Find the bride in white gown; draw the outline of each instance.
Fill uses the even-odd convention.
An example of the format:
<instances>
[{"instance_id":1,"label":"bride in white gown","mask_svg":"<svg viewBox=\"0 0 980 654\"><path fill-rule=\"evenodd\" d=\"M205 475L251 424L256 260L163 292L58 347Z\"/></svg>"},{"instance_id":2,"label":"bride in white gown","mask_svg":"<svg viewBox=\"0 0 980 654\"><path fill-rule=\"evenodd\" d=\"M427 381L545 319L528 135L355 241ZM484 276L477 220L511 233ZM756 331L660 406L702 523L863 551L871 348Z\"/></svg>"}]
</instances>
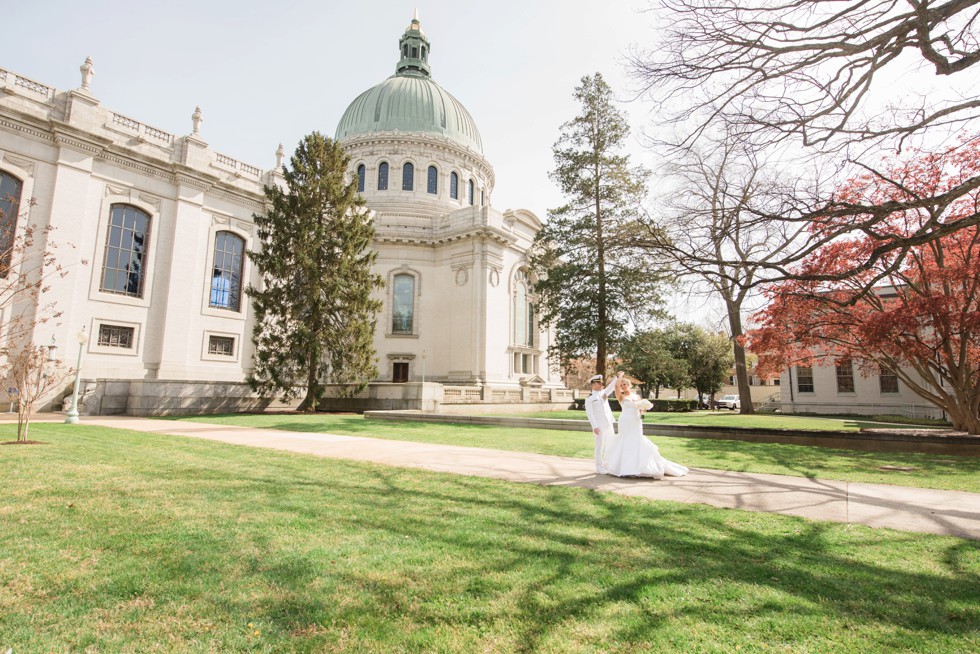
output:
<instances>
[{"instance_id":1,"label":"bride in white gown","mask_svg":"<svg viewBox=\"0 0 980 654\"><path fill-rule=\"evenodd\" d=\"M682 476L688 473L688 468L667 460L660 455L659 448L644 436L641 418L641 411L645 412L652 404L632 392L632 384L629 379L623 378L616 385L616 395L622 408L618 423L618 434L606 442L605 463L608 474L621 477L630 476L652 477L659 480L666 476Z\"/></svg>"}]
</instances>

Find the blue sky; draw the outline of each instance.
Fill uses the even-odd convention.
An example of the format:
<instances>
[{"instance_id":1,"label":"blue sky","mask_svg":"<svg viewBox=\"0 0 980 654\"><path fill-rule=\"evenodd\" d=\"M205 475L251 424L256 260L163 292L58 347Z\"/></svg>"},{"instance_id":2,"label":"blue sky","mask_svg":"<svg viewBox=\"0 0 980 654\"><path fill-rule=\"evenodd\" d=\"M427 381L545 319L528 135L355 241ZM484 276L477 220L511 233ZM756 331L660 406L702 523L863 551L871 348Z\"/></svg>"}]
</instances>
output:
<instances>
[{"instance_id":1,"label":"blue sky","mask_svg":"<svg viewBox=\"0 0 980 654\"><path fill-rule=\"evenodd\" d=\"M272 168L280 141L290 154L304 134L317 130L332 136L344 109L358 94L392 74L398 57L397 43L417 6L423 30L432 42L432 77L467 106L481 131L486 155L495 169L497 183L491 200L497 209L528 208L542 217L563 200L547 175L553 164L551 150L561 125L578 111L570 95L582 76L600 71L623 99L630 95L622 58L631 45L647 43L654 38L653 15L645 12L646 0L610 0L602 4L580 0L470 2L426 1L322 2L283 0L277 3L242 0L143 2L49 0L45 2L15 3L4 10L7 28L0 40L0 66L64 91L80 85L79 67L87 56L92 56L96 73L90 89L106 108L179 135L191 132L191 115L198 104L203 113L202 135L213 149L264 169ZM624 104L638 134L650 117L642 101ZM644 156L635 144L636 158Z\"/></svg>"}]
</instances>

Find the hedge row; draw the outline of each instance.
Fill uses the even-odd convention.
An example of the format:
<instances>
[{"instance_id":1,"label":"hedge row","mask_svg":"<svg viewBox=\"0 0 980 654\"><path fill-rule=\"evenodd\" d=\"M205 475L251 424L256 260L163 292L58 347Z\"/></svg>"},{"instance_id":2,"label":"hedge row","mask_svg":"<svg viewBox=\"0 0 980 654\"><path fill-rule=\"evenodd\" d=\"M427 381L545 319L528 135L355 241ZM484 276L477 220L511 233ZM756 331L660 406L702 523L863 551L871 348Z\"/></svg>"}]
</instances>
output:
<instances>
[{"instance_id":1,"label":"hedge row","mask_svg":"<svg viewBox=\"0 0 980 654\"><path fill-rule=\"evenodd\" d=\"M660 398L652 400L653 406L650 410L657 412L686 412L698 409L698 401L694 399ZM580 410L584 410L584 398L575 399L575 407ZM613 411L620 411L621 408L616 400L610 399L610 405Z\"/></svg>"}]
</instances>

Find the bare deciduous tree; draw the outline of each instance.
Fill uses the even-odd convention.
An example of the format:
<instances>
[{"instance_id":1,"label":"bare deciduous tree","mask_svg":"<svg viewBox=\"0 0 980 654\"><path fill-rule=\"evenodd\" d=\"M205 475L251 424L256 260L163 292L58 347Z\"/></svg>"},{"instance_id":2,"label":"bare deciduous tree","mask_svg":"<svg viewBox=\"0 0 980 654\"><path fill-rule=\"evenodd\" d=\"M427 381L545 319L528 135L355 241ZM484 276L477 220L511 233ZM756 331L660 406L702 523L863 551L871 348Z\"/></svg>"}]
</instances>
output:
<instances>
[{"instance_id":1,"label":"bare deciduous tree","mask_svg":"<svg viewBox=\"0 0 980 654\"><path fill-rule=\"evenodd\" d=\"M51 396L54 391L62 387L75 371L70 368L65 368L59 362L49 360L49 349L44 346L38 346L28 343L8 351L5 362L0 368L0 383L6 389L11 388L16 390L18 421L17 442L28 442L29 427L31 418L37 409L38 403Z\"/></svg>"},{"instance_id":2,"label":"bare deciduous tree","mask_svg":"<svg viewBox=\"0 0 980 654\"><path fill-rule=\"evenodd\" d=\"M924 141L941 141L956 133L975 133L980 112L980 97L969 73L980 59L980 0L820 0L787 0L783 2L743 2L739 0L660 0L661 34L656 49L635 51L631 59L632 74L656 104L661 116L682 130L675 145L685 146L733 127L762 147L796 148L832 163L835 179L846 179L861 171L886 177L881 155ZM980 188L980 177L971 177L941 193L912 195L881 203L853 203L809 189L787 196L777 213L767 216L814 226L812 237L799 247L758 263L780 279L800 278L798 263L821 247L843 236L872 237L877 242L867 261L820 277L829 282L869 270L880 270L879 262L922 244L980 222L980 210L951 221L942 220L946 206ZM888 228L889 218L906 211L924 211L932 217L911 233L898 234Z\"/></svg>"},{"instance_id":3,"label":"bare deciduous tree","mask_svg":"<svg viewBox=\"0 0 980 654\"><path fill-rule=\"evenodd\" d=\"M670 208L665 217L652 226L643 242L648 248L665 254L679 274L722 300L725 307L734 357L741 413L753 413L744 343L743 315L757 285L770 279L771 275L765 264L796 250L808 238L809 230L803 224L759 217L759 209L770 205L782 195L778 180L752 148L732 136L709 149L691 148L686 159L667 169L680 182L668 203Z\"/></svg>"},{"instance_id":4,"label":"bare deciduous tree","mask_svg":"<svg viewBox=\"0 0 980 654\"><path fill-rule=\"evenodd\" d=\"M44 301L44 294L53 280L65 277L69 272L54 254L58 247L49 236L53 230L50 226L40 227L26 221L26 211L11 220L0 207L0 321L0 344L4 361L0 367L0 383L5 391L11 388L18 407L18 442L27 442L30 419L41 401L49 398L72 374L73 370L64 368L56 361L49 361L49 347L35 345L33 341L38 326L61 317L54 303ZM18 198L6 197L3 205L16 211ZM31 198L29 207L35 203Z\"/></svg>"}]
</instances>

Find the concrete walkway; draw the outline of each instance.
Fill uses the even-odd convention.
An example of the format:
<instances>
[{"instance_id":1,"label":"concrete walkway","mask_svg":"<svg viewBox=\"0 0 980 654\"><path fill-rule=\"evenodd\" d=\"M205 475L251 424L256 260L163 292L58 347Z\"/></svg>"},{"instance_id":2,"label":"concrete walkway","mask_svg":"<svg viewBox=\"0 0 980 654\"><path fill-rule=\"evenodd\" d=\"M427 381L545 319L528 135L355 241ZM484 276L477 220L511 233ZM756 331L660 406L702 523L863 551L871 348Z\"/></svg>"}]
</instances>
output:
<instances>
[{"instance_id":1,"label":"concrete walkway","mask_svg":"<svg viewBox=\"0 0 980 654\"><path fill-rule=\"evenodd\" d=\"M333 458L538 484L574 486L657 500L666 500L799 516L811 519L863 524L868 526L980 539L980 494L783 476L699 469L692 469L688 476L662 480L619 478L595 474L591 460L537 454L335 435L125 417L86 417L83 424L198 438Z\"/></svg>"}]
</instances>

